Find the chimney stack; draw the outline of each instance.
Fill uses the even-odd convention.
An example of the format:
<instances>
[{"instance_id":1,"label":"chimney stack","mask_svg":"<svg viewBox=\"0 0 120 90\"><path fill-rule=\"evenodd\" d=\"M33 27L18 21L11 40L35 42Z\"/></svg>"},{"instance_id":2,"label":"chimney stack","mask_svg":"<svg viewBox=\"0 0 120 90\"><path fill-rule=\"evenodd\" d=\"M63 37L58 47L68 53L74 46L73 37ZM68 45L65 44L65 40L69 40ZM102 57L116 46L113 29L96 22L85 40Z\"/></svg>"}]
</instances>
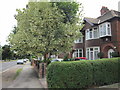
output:
<instances>
[{"instance_id":1,"label":"chimney stack","mask_svg":"<svg viewBox=\"0 0 120 90\"><path fill-rule=\"evenodd\" d=\"M107 7L103 6L102 5L101 11L100 9L101 15L102 15L109 11L109 9Z\"/></svg>"}]
</instances>

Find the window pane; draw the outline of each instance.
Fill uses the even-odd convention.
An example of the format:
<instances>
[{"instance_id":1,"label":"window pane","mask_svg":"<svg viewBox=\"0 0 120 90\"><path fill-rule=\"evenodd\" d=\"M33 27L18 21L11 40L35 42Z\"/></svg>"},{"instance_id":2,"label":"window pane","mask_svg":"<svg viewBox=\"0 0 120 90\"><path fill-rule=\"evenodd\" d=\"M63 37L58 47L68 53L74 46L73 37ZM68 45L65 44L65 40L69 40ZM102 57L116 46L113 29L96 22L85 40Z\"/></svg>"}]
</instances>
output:
<instances>
[{"instance_id":1,"label":"window pane","mask_svg":"<svg viewBox=\"0 0 120 90\"><path fill-rule=\"evenodd\" d=\"M82 57L82 53L79 53L79 57Z\"/></svg>"},{"instance_id":2,"label":"window pane","mask_svg":"<svg viewBox=\"0 0 120 90\"><path fill-rule=\"evenodd\" d=\"M98 52L99 51L94 51L94 59L98 59L98 54L97 56Z\"/></svg>"},{"instance_id":3,"label":"window pane","mask_svg":"<svg viewBox=\"0 0 120 90\"><path fill-rule=\"evenodd\" d=\"M100 25L100 34L102 37L102 25Z\"/></svg>"},{"instance_id":4,"label":"window pane","mask_svg":"<svg viewBox=\"0 0 120 90\"><path fill-rule=\"evenodd\" d=\"M108 35L112 34L110 32L110 24L108 24L107 27Z\"/></svg>"},{"instance_id":5,"label":"window pane","mask_svg":"<svg viewBox=\"0 0 120 90\"><path fill-rule=\"evenodd\" d=\"M91 59L89 57L89 51L87 51L87 59Z\"/></svg>"},{"instance_id":6,"label":"window pane","mask_svg":"<svg viewBox=\"0 0 120 90\"><path fill-rule=\"evenodd\" d=\"M92 38L92 31L90 31L90 38Z\"/></svg>"},{"instance_id":7,"label":"window pane","mask_svg":"<svg viewBox=\"0 0 120 90\"><path fill-rule=\"evenodd\" d=\"M98 50L98 48L93 48L96 50Z\"/></svg>"},{"instance_id":8,"label":"window pane","mask_svg":"<svg viewBox=\"0 0 120 90\"><path fill-rule=\"evenodd\" d=\"M103 35L106 35L106 24L104 24L103 31Z\"/></svg>"},{"instance_id":9,"label":"window pane","mask_svg":"<svg viewBox=\"0 0 120 90\"><path fill-rule=\"evenodd\" d=\"M77 49L76 51L75 49L74 56L75 57L82 57L82 49Z\"/></svg>"},{"instance_id":10,"label":"window pane","mask_svg":"<svg viewBox=\"0 0 120 90\"><path fill-rule=\"evenodd\" d=\"M93 52L90 52L90 56L91 58L89 59L93 60Z\"/></svg>"},{"instance_id":11,"label":"window pane","mask_svg":"<svg viewBox=\"0 0 120 90\"><path fill-rule=\"evenodd\" d=\"M95 39L96 37L97 39L97 31L95 30L93 34Z\"/></svg>"},{"instance_id":12,"label":"window pane","mask_svg":"<svg viewBox=\"0 0 120 90\"><path fill-rule=\"evenodd\" d=\"M93 51L93 48L90 48L90 51Z\"/></svg>"}]
</instances>

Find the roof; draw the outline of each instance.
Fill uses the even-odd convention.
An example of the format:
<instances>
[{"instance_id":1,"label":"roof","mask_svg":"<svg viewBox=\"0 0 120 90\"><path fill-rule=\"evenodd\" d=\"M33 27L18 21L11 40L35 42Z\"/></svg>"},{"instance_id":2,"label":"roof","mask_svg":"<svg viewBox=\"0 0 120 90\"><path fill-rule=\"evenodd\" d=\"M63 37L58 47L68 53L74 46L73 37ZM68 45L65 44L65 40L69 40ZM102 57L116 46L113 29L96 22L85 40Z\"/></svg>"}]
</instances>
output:
<instances>
[{"instance_id":1,"label":"roof","mask_svg":"<svg viewBox=\"0 0 120 90\"><path fill-rule=\"evenodd\" d=\"M106 21L111 19L115 17L116 17L120 18L120 12L113 10L111 10L102 15L97 18L90 18L86 17L83 19L92 25L97 24L99 24Z\"/></svg>"},{"instance_id":2,"label":"roof","mask_svg":"<svg viewBox=\"0 0 120 90\"><path fill-rule=\"evenodd\" d=\"M92 24L97 24L99 20L99 19L86 17L83 19Z\"/></svg>"}]
</instances>

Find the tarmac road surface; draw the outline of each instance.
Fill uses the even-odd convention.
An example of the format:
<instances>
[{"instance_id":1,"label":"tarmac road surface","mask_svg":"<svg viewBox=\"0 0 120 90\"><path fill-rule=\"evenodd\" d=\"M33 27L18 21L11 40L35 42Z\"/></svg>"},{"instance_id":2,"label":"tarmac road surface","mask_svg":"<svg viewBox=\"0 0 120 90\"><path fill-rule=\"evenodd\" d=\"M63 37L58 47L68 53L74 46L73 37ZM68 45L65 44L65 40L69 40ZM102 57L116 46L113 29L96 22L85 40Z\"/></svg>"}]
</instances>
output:
<instances>
[{"instance_id":1,"label":"tarmac road surface","mask_svg":"<svg viewBox=\"0 0 120 90\"><path fill-rule=\"evenodd\" d=\"M0 72L3 72L11 67L16 65L17 63L17 61L12 61L8 62L0 62Z\"/></svg>"}]
</instances>

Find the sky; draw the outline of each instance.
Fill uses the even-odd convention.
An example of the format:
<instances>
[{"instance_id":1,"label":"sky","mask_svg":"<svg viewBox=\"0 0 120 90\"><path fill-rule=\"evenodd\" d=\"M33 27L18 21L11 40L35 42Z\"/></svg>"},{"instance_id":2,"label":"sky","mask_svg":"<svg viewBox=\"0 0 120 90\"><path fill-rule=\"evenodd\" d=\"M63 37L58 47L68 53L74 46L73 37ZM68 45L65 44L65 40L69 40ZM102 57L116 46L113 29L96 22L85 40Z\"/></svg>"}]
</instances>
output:
<instances>
[{"instance_id":1,"label":"sky","mask_svg":"<svg viewBox=\"0 0 120 90\"><path fill-rule=\"evenodd\" d=\"M0 3L0 12L1 10L0 19L0 43L2 46L8 43L6 41L8 36L13 29L14 26L17 25L17 21L15 20L14 15L17 14L16 9L20 9L25 8L27 3L28 3L28 0L1 0ZM86 13L83 15L86 17L90 17L95 18L99 16L100 16L100 10L102 6L106 6L107 7L111 10L111 9L114 10L118 11L118 3L120 0L76 0L78 1L83 4L81 5L85 8L83 10L85 11L82 13Z\"/></svg>"}]
</instances>

